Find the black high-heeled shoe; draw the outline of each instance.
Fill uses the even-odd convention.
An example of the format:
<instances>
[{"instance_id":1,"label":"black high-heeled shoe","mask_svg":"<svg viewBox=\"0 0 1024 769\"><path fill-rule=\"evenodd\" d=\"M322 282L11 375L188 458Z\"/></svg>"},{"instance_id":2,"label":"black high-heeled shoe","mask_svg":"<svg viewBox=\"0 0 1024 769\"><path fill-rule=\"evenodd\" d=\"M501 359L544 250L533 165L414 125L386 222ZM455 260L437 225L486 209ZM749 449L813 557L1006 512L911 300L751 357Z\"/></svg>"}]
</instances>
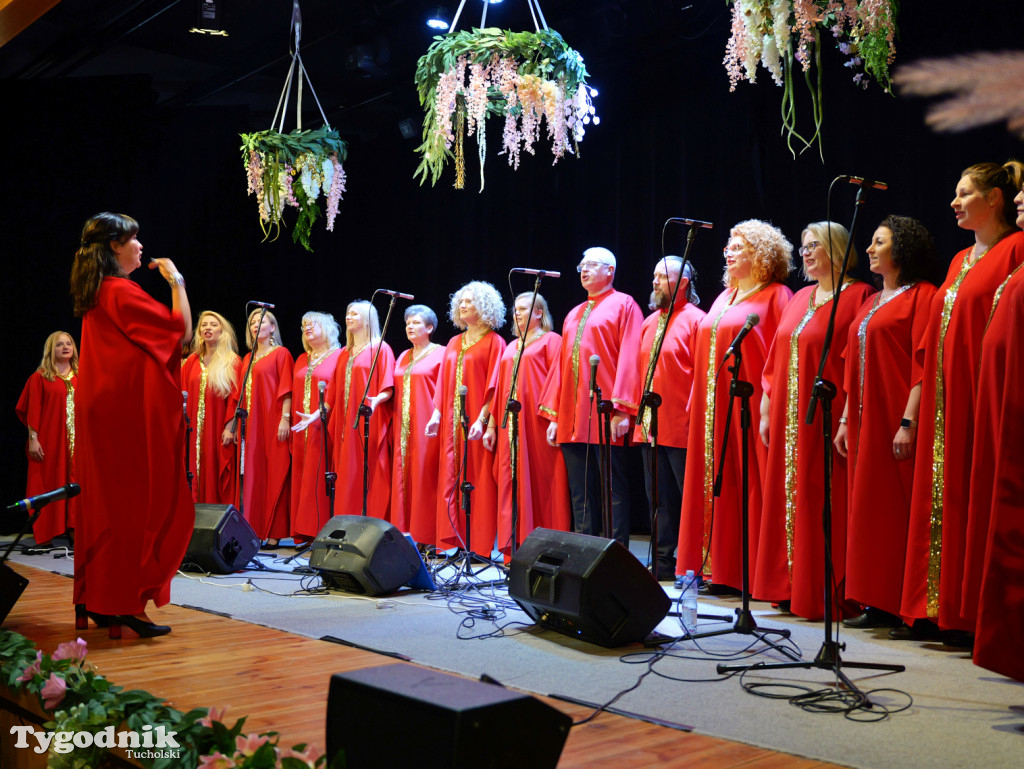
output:
<instances>
[{"instance_id":1,"label":"black high-heeled shoe","mask_svg":"<svg viewBox=\"0 0 1024 769\"><path fill-rule=\"evenodd\" d=\"M126 626L136 633L140 638L150 638L165 635L171 632L171 626L160 625L140 619L132 615L118 615L111 618L109 633L110 638L116 640L121 638L122 626Z\"/></svg>"},{"instance_id":2,"label":"black high-heeled shoe","mask_svg":"<svg viewBox=\"0 0 1024 769\"><path fill-rule=\"evenodd\" d=\"M76 630L88 630L88 620L92 619L95 624L99 627L109 627L113 619L112 615L106 615L88 611L85 604L76 604L75 609L76 619L75 624Z\"/></svg>"}]
</instances>

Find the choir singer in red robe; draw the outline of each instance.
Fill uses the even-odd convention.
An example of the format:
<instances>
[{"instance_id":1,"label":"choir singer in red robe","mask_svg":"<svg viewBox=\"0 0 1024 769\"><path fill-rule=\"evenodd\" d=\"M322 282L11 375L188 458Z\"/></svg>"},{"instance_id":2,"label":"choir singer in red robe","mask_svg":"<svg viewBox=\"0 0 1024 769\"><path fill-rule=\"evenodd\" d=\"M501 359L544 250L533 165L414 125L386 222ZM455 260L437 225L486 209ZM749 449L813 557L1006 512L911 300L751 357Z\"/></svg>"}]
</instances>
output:
<instances>
[{"instance_id":1,"label":"choir singer in red robe","mask_svg":"<svg viewBox=\"0 0 1024 769\"><path fill-rule=\"evenodd\" d=\"M654 311L644 320L637 362L641 392L649 379L652 391L662 398L657 412L658 424L657 436L652 435L652 411L648 408L634 429L633 442L642 446L645 484L652 517L652 533L656 528L655 552L651 560L651 570L659 580L674 580L676 561L675 552L678 539L689 422L690 399L694 376L694 351L698 328L706 314L696 306L699 301L693 282L694 270L689 262L681 278L682 260L679 256L666 256L655 265L649 308ZM653 470L656 453L658 510L653 509ZM656 365L653 357L655 349L661 347ZM656 437L657 451L652 447ZM671 303L676 290L676 302Z\"/></svg>"},{"instance_id":2,"label":"choir singer in red robe","mask_svg":"<svg viewBox=\"0 0 1024 769\"><path fill-rule=\"evenodd\" d=\"M183 559L194 527L194 509L185 474L180 366L182 343L192 334L191 314L182 276L170 259L150 259L149 269L157 269L171 287L172 308L154 300L127 276L141 266L142 252L137 221L123 214L101 213L86 221L72 269L71 288L76 315L83 316L79 388L76 393L78 446L76 467L82 488L76 543L74 594L77 627L87 626L89 616L100 626L109 626L111 638L120 638L123 625L145 638L170 633L169 626L154 624L145 613L150 600L158 607L169 602L171 581Z\"/></svg>"},{"instance_id":3,"label":"choir singer in red robe","mask_svg":"<svg viewBox=\"0 0 1024 769\"><path fill-rule=\"evenodd\" d=\"M493 473L493 454L485 449L480 440L469 441L464 453L462 418L470 419L483 408L488 387L506 346L504 340L496 332L505 322L505 308L500 295L490 283L474 281L463 286L451 296L449 318L463 332L449 340L435 392L434 411L425 428L426 436L438 436L440 443L436 543L439 548L467 547L474 553L489 558L494 549L496 536L497 485ZM460 487L464 461L467 480L474 487L470 497L471 541L466 542L466 516L463 510ZM466 387L464 396L460 396L461 387Z\"/></svg>"},{"instance_id":4,"label":"choir singer in red robe","mask_svg":"<svg viewBox=\"0 0 1024 769\"><path fill-rule=\"evenodd\" d=\"M29 460L26 496L31 497L75 481L72 466L75 443L75 392L79 360L78 350L71 335L61 330L50 334L45 343L42 360L37 370L27 381L16 406L16 414L28 431L27 455ZM34 539L39 546L47 546L55 536L67 533L70 539L73 535L78 499L56 500L43 508L33 527Z\"/></svg>"},{"instance_id":5,"label":"choir singer in red robe","mask_svg":"<svg viewBox=\"0 0 1024 769\"><path fill-rule=\"evenodd\" d=\"M846 403L835 437L836 449L847 459L849 504L846 570L846 596L864 606L864 613L843 621L849 628L899 627L911 489L914 469L920 392L920 367L914 356L927 328L928 310L939 276L934 244L927 229L910 217L889 216L876 228L867 251L871 271L881 279L881 291L868 298L850 325L846 350Z\"/></svg>"},{"instance_id":6,"label":"choir singer in red robe","mask_svg":"<svg viewBox=\"0 0 1024 769\"><path fill-rule=\"evenodd\" d=\"M586 249L577 270L588 299L570 311L564 322L558 362L552 367L541 402L541 414L550 421L547 432L548 443L560 446L566 464L571 494L574 529L578 533L601 535L603 527L601 500L602 479L598 452L599 434L597 405L591 382L596 356L596 382L603 399L611 401L614 408L610 429L612 531L603 533L628 547L630 528L629 490L624 441L637 410L640 386L636 363L643 318L637 301L613 288L617 260L612 252L602 247Z\"/></svg>"},{"instance_id":7,"label":"choir singer in red robe","mask_svg":"<svg viewBox=\"0 0 1024 769\"><path fill-rule=\"evenodd\" d=\"M916 353L923 363L917 451L928 460L915 463L901 614L912 626L896 628L889 635L903 639L933 638L941 629L943 643L961 647L970 645L975 626L978 592L964 590L970 486L978 376L983 336L992 314L993 298L998 288L1024 259L1024 235L1017 229L1014 199L1024 180L1024 164L1013 160L1005 164L981 163L964 170L951 203L959 228L974 232L975 243L954 257L944 282L933 297L929 311L929 326Z\"/></svg>"}]
</instances>

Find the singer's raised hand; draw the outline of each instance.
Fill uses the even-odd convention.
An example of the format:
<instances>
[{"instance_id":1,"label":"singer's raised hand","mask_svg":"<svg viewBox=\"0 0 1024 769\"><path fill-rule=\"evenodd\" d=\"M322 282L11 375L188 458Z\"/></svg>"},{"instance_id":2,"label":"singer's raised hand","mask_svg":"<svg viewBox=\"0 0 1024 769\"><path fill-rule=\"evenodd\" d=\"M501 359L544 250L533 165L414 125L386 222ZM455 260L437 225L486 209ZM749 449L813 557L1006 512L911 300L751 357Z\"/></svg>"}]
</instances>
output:
<instances>
[{"instance_id":1,"label":"singer's raised hand","mask_svg":"<svg viewBox=\"0 0 1024 769\"><path fill-rule=\"evenodd\" d=\"M425 435L428 437L436 437L438 433L441 415L439 410L435 408L431 417L425 427Z\"/></svg>"},{"instance_id":2,"label":"singer's raised hand","mask_svg":"<svg viewBox=\"0 0 1024 769\"><path fill-rule=\"evenodd\" d=\"M296 411L296 415L301 418L296 424L291 427L291 432L298 432L304 430L319 418L319 412L307 413Z\"/></svg>"},{"instance_id":3,"label":"singer's raised hand","mask_svg":"<svg viewBox=\"0 0 1024 769\"><path fill-rule=\"evenodd\" d=\"M162 277L170 283L173 283L182 276L172 261L168 258L150 258L149 269L158 269Z\"/></svg>"}]
</instances>

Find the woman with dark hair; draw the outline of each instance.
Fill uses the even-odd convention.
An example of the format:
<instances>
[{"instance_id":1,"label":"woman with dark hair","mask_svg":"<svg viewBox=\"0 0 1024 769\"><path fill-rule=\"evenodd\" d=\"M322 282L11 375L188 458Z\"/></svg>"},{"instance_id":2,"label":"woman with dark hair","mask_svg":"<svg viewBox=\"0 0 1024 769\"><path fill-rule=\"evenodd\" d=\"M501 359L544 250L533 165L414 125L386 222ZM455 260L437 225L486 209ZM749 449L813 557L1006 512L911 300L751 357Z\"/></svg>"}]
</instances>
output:
<instances>
[{"instance_id":1,"label":"woman with dark hair","mask_svg":"<svg viewBox=\"0 0 1024 769\"><path fill-rule=\"evenodd\" d=\"M469 432L470 441L482 436L484 447L495 454L498 500L497 536L498 550L508 556L512 546L511 419L503 426L505 408L508 401L513 367L521 345L523 350L519 366L515 397L521 404L518 429L517 547L537 527L566 531L570 528L570 499L566 468L559 449L548 444L546 434L549 421L538 414L538 409L550 367L558 365L561 336L552 330L552 321L546 300L538 293L532 316L530 312L532 291L516 296L513 313L516 329L516 339L506 347L494 371L485 395L485 402Z\"/></svg>"},{"instance_id":2,"label":"woman with dark hair","mask_svg":"<svg viewBox=\"0 0 1024 769\"><path fill-rule=\"evenodd\" d=\"M801 253L804 277L814 283L798 292L783 312L764 367L760 433L768 449L753 595L786 605L794 614L809 619L823 618L825 592L834 586L825 584L824 563L826 545L822 522L825 497L822 462L826 451L832 452L831 535L830 548L836 592L836 616L843 615L846 541L846 462L823 437L820 408L813 425L806 425L805 419L821 359L833 301L840 295L835 321L834 336L822 377L837 386L836 404L845 403L843 355L850 325L872 288L841 273L849 232L840 224L824 221L809 224L802 234ZM848 271L856 267L856 253L851 250Z\"/></svg>"},{"instance_id":3,"label":"woman with dark hair","mask_svg":"<svg viewBox=\"0 0 1024 769\"><path fill-rule=\"evenodd\" d=\"M293 402L297 401L295 423L292 427L291 451L292 461L291 500L291 521L293 537L297 543L314 539L331 516L325 473L332 469L329 441L326 456L319 409L321 385L326 390L333 378L340 353L340 328L332 314L320 312L306 312L301 321L303 352L295 361L292 383Z\"/></svg>"},{"instance_id":4,"label":"woman with dark hair","mask_svg":"<svg viewBox=\"0 0 1024 769\"><path fill-rule=\"evenodd\" d=\"M75 400L79 355L73 339L67 332L55 331L45 340L42 362L26 383L16 406L16 414L28 431L27 456L29 461L26 496L33 497L74 481L72 465L75 445ZM43 508L33 527L33 534L37 545L46 546L56 536L66 533L73 536L78 499L56 500Z\"/></svg>"},{"instance_id":5,"label":"woman with dark hair","mask_svg":"<svg viewBox=\"0 0 1024 769\"><path fill-rule=\"evenodd\" d=\"M871 271L881 279L881 290L863 304L850 326L846 350L846 403L835 437L836 449L848 461L848 532L846 566L846 596L864 607L863 614L843 621L846 626L863 628L899 626L909 511L914 468L920 393L920 367L914 356L927 328L929 304L935 291L939 267L931 235L923 225L909 217L889 216L877 227L867 251Z\"/></svg>"},{"instance_id":6,"label":"woman with dark hair","mask_svg":"<svg viewBox=\"0 0 1024 769\"><path fill-rule=\"evenodd\" d=\"M76 314L83 316L80 382L76 392L78 454L75 468L82 487L76 533L75 584L76 626L84 630L90 616L98 625L110 627L110 637L120 639L122 625L145 637L167 634L171 627L153 624L145 613L149 601L160 607L169 601L171 580L182 562L194 527L194 510L185 476L180 361L182 343L192 334L191 315L183 279L171 259L150 259L149 269L158 269L171 288L171 309L151 298L127 276L141 266L142 244L137 240L138 224L129 216L103 212L86 221L72 269L71 288Z\"/></svg>"},{"instance_id":7,"label":"woman with dark hair","mask_svg":"<svg viewBox=\"0 0 1024 769\"><path fill-rule=\"evenodd\" d=\"M726 415L729 403L728 373L722 367L727 349L752 313L761 319L743 342L740 378L754 386L751 408L757 414L762 394L761 375L776 326L793 293L784 283L793 268L792 245L776 227L759 220L745 220L732 228L724 252L723 292L719 295L698 327L694 342L694 381L690 404L690 411L677 558L675 573L680 576L692 569L706 581L733 589L741 589L743 569L741 549L742 525L742 437L738 405L728 429L727 448L724 458L722 496L713 498L713 485L723 442L727 435ZM762 500L762 488L767 449L750 434L748 502L749 566L753 575ZM703 574L699 574L701 565L707 563Z\"/></svg>"},{"instance_id":8,"label":"woman with dark hair","mask_svg":"<svg viewBox=\"0 0 1024 769\"><path fill-rule=\"evenodd\" d=\"M181 386L187 393L187 413L194 436L187 451L192 475L192 498L195 503L221 504L237 504L237 453L233 440L223 440L223 429L232 416L228 409L228 402L241 377L237 341L232 324L223 316L213 311L203 311L198 319L189 357L183 362L181 370Z\"/></svg>"},{"instance_id":9,"label":"woman with dark hair","mask_svg":"<svg viewBox=\"0 0 1024 769\"><path fill-rule=\"evenodd\" d=\"M338 478L338 493L335 513L339 515L358 515L363 512L364 421L357 413L366 392L366 404L371 410L367 456L366 515L389 520L391 468L391 408L388 402L392 397L395 359L390 346L382 342L377 310L369 301L357 300L348 305L346 313L346 345L337 358L336 369L327 391L327 402L331 415L329 430L333 440L334 463ZM380 350L372 376L370 370L379 346Z\"/></svg>"},{"instance_id":10,"label":"woman with dark hair","mask_svg":"<svg viewBox=\"0 0 1024 769\"><path fill-rule=\"evenodd\" d=\"M915 464L901 615L914 626L895 628L889 635L903 639L934 638L941 627L943 641L957 647L971 644L978 594L964 591L967 526L975 419L975 403L983 334L990 318L995 291L1024 259L1024 237L1017 228L1014 198L1024 181L1024 164L1012 160L1005 164L980 163L964 170L951 205L960 228L974 232L975 243L954 257L945 280L933 297L929 310L929 325L917 353L923 364L917 450L926 460Z\"/></svg>"},{"instance_id":11,"label":"woman with dark hair","mask_svg":"<svg viewBox=\"0 0 1024 769\"><path fill-rule=\"evenodd\" d=\"M412 305L405 312L406 335L413 346L400 354L395 364L394 385L394 406L395 434L393 439L391 521L401 531L409 531L416 542L425 547L434 543L436 538L436 511L438 472L438 442L427 438L423 430L433 411L433 401L439 372L446 348L430 341L438 323L435 311L424 305Z\"/></svg>"},{"instance_id":12,"label":"woman with dark hair","mask_svg":"<svg viewBox=\"0 0 1024 769\"><path fill-rule=\"evenodd\" d=\"M466 420L481 413L489 384L506 345L500 335L494 332L505 323L505 307L497 290L488 282L474 281L461 287L451 296L449 318L462 332L451 339L447 346L435 393L433 413L425 428L427 437L440 436L440 450L436 532L436 545L441 548L465 547L479 555L489 558L494 549L496 534L497 487L493 471L493 454L485 449L480 441L468 442L467 479L473 486L471 501L471 542L466 542L465 517L460 500L460 484L464 458L464 446L462 422L464 402ZM465 387L465 396L460 398L460 387Z\"/></svg>"},{"instance_id":13,"label":"woman with dark hair","mask_svg":"<svg viewBox=\"0 0 1024 769\"><path fill-rule=\"evenodd\" d=\"M266 548L276 548L281 538L291 535L290 510L290 442L293 357L283 345L277 320L272 312L257 308L248 315L245 340L251 352L243 358L240 369L243 373L229 405L232 413L240 400L247 412L243 488L241 492L244 515ZM242 379L247 370L249 377L242 392ZM231 434L232 425L223 432L225 441ZM240 431L236 429L233 439L240 439Z\"/></svg>"}]
</instances>

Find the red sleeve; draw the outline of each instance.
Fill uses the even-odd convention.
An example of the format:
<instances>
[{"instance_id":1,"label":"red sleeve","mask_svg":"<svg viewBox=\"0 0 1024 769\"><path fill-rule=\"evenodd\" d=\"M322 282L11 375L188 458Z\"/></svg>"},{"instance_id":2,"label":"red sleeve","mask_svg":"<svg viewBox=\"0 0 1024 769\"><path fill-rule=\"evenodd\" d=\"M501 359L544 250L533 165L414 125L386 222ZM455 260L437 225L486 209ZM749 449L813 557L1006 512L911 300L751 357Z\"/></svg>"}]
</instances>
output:
<instances>
[{"instance_id":1,"label":"red sleeve","mask_svg":"<svg viewBox=\"0 0 1024 769\"><path fill-rule=\"evenodd\" d=\"M911 375L910 382L912 388L922 383L924 375L923 365L924 355L924 338L930 322L930 311L932 300L937 290L932 284L923 282L915 290L916 294L913 315L911 334L912 351L911 360Z\"/></svg>"},{"instance_id":2,"label":"red sleeve","mask_svg":"<svg viewBox=\"0 0 1024 769\"><path fill-rule=\"evenodd\" d=\"M394 382L395 358L392 348L386 343L382 344L377 364L379 386L378 393L390 388L394 392Z\"/></svg>"},{"instance_id":3,"label":"red sleeve","mask_svg":"<svg viewBox=\"0 0 1024 769\"><path fill-rule=\"evenodd\" d=\"M43 377L38 371L30 376L25 385L16 406L16 413L21 422L28 428L39 431L41 421L42 395Z\"/></svg>"},{"instance_id":4,"label":"red sleeve","mask_svg":"<svg viewBox=\"0 0 1024 769\"><path fill-rule=\"evenodd\" d=\"M622 330L616 363L615 381L613 387L612 400L618 410L636 416L641 386L636 363L641 341L643 318L638 305L632 298L627 297L621 311L622 315L620 321Z\"/></svg>"},{"instance_id":5,"label":"red sleeve","mask_svg":"<svg viewBox=\"0 0 1024 769\"><path fill-rule=\"evenodd\" d=\"M542 391L542 396L538 405L538 415L552 422L557 422L561 380L561 347L564 340L560 340L559 345L552 345L553 355Z\"/></svg>"},{"instance_id":6,"label":"red sleeve","mask_svg":"<svg viewBox=\"0 0 1024 769\"><path fill-rule=\"evenodd\" d=\"M112 285L110 316L116 318L122 332L129 341L162 364L168 366L173 376L181 376L176 370L180 365L181 338L184 332L184 321L181 314L149 296L140 286L128 279L107 279L118 281Z\"/></svg>"},{"instance_id":7,"label":"red sleeve","mask_svg":"<svg viewBox=\"0 0 1024 769\"><path fill-rule=\"evenodd\" d=\"M281 401L286 397L290 397L292 393L292 376L294 369L294 360L290 352L285 347L280 347L279 352L275 353L275 360L274 360L277 376L277 388L275 396L277 401Z\"/></svg>"}]
</instances>

